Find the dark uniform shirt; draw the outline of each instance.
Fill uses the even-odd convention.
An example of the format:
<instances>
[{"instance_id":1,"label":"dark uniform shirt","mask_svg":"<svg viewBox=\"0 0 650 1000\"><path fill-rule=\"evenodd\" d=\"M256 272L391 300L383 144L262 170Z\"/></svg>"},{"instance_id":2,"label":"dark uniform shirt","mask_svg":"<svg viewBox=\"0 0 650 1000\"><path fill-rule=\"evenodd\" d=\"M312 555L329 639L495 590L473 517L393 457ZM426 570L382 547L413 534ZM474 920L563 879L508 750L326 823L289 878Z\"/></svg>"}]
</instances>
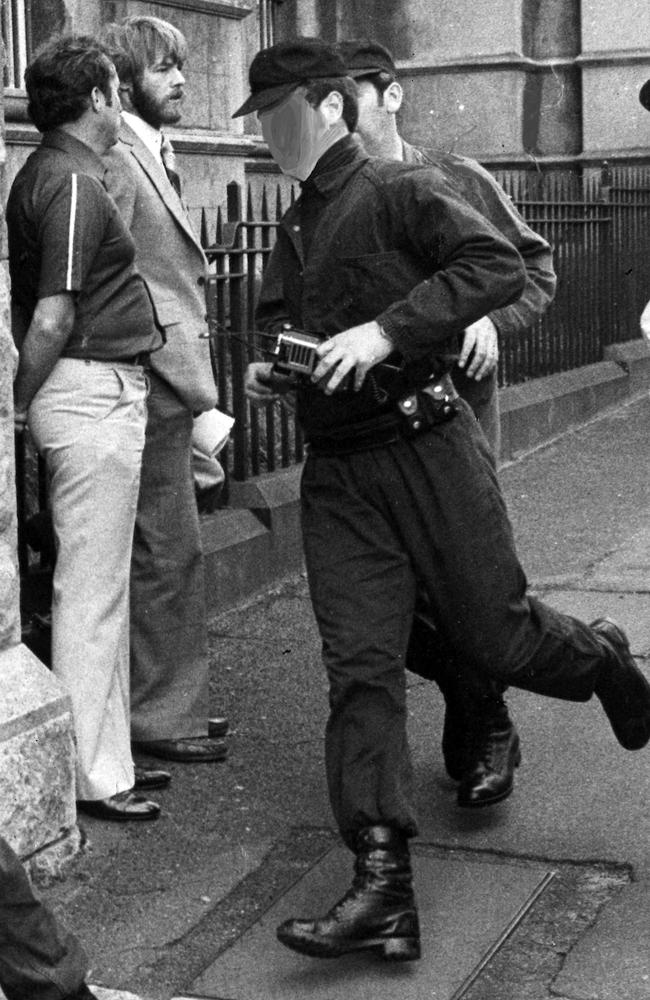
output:
<instances>
[{"instance_id":1,"label":"dark uniform shirt","mask_svg":"<svg viewBox=\"0 0 650 1000\"><path fill-rule=\"evenodd\" d=\"M61 130L45 134L38 149L32 153L12 184L7 209L9 257L16 338L19 348L29 327L38 299L69 292L75 296L75 318L73 330L61 356L111 361L130 357L162 347L162 337L155 325L151 302L143 282L134 268L135 245L102 181L106 168L91 148Z\"/></svg>"},{"instance_id":2,"label":"dark uniform shirt","mask_svg":"<svg viewBox=\"0 0 650 1000\"><path fill-rule=\"evenodd\" d=\"M513 245L521 255L526 270L526 283L521 296L516 302L491 312L490 317L502 337L521 334L537 322L549 306L555 293L556 281L551 248L546 240L528 226L504 190L491 174L475 160L452 153L436 150L424 150L416 148L402 140L403 162L409 164L432 165L440 170L464 200L489 220Z\"/></svg>"},{"instance_id":3,"label":"dark uniform shirt","mask_svg":"<svg viewBox=\"0 0 650 1000\"><path fill-rule=\"evenodd\" d=\"M487 220L461 200L440 170L369 158L351 135L330 147L304 185L301 196L285 215L265 274L256 317L261 328L273 332L283 321L325 337L375 319L396 345L396 360L409 366L454 350L456 338L475 320L521 296L525 278L520 255ZM361 390L337 392L329 396L316 387L306 386L298 391L298 415L307 436L372 418L394 407L394 399L376 391L374 380L367 377ZM304 254L303 220L307 222L309 253Z\"/></svg>"}]
</instances>

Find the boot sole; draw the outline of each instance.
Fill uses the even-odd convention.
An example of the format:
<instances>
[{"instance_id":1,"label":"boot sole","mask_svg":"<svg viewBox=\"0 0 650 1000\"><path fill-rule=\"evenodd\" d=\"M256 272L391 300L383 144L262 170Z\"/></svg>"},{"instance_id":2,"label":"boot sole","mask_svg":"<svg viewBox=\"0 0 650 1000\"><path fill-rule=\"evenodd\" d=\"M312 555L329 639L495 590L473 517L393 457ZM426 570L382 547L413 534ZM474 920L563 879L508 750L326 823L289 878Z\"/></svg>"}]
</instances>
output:
<instances>
[{"instance_id":1,"label":"boot sole","mask_svg":"<svg viewBox=\"0 0 650 1000\"><path fill-rule=\"evenodd\" d=\"M323 958L337 958L346 954L366 950L379 952L382 959L389 961L412 961L420 959L421 955L420 941L416 938L370 938L348 943L344 946L339 942L331 940L296 939L278 932L277 937L281 943L292 950L310 957Z\"/></svg>"}]
</instances>

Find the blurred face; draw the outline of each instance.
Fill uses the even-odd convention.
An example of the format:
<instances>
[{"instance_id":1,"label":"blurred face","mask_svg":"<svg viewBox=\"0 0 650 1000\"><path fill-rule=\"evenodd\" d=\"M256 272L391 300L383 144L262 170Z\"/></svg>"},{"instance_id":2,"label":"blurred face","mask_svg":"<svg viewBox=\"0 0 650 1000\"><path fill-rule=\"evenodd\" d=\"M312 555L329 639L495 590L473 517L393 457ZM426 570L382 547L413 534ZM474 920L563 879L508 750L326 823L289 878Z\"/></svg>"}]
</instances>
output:
<instances>
[{"instance_id":1,"label":"blurred face","mask_svg":"<svg viewBox=\"0 0 650 1000\"><path fill-rule=\"evenodd\" d=\"M303 182L309 177L321 156L348 131L342 119L342 98L335 90L315 108L306 100L304 87L299 87L272 108L262 110L258 114L262 132L274 159L283 172Z\"/></svg>"},{"instance_id":2,"label":"blurred face","mask_svg":"<svg viewBox=\"0 0 650 1000\"><path fill-rule=\"evenodd\" d=\"M298 88L278 104L269 109L262 110L258 114L263 136L275 161L283 172L300 180L305 180L311 173L319 158L328 147L326 140L329 125L320 107L315 108L306 100L304 88Z\"/></svg>"},{"instance_id":3,"label":"blurred face","mask_svg":"<svg viewBox=\"0 0 650 1000\"><path fill-rule=\"evenodd\" d=\"M130 89L133 111L154 128L177 123L181 118L185 79L181 71L181 65L170 57L164 57L151 67L145 68L141 77L134 81Z\"/></svg>"}]
</instances>

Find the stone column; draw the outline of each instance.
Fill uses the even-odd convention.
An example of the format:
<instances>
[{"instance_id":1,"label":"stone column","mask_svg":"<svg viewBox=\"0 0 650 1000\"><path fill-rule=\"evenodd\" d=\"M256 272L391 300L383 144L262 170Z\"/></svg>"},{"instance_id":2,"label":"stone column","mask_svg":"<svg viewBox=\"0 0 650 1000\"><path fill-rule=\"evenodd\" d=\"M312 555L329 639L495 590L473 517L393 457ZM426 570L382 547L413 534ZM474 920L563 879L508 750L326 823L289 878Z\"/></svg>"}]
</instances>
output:
<instances>
[{"instance_id":1,"label":"stone column","mask_svg":"<svg viewBox=\"0 0 650 1000\"><path fill-rule=\"evenodd\" d=\"M79 840L75 812L72 717L69 698L52 675L20 641L19 580L16 541L16 509L12 388L13 374L13 355L9 316L9 289L6 236L3 217L0 212L0 831L22 858L28 859L32 869L55 873L66 858L78 850ZM2 192L2 207L6 203L4 125L4 111L0 88L0 188Z\"/></svg>"}]
</instances>

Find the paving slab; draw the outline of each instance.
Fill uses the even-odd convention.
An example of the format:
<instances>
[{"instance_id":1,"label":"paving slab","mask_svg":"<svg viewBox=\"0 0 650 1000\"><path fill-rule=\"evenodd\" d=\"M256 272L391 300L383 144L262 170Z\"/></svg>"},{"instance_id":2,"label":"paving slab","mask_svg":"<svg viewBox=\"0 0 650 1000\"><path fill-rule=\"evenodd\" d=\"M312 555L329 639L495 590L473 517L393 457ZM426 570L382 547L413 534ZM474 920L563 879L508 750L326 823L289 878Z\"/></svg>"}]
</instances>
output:
<instances>
[{"instance_id":1,"label":"paving slab","mask_svg":"<svg viewBox=\"0 0 650 1000\"><path fill-rule=\"evenodd\" d=\"M627 885L618 896L602 909L595 923L584 935L568 955L562 970L553 983L553 990L556 995L569 997L573 1000L647 1000L650 995L650 883L643 882Z\"/></svg>"},{"instance_id":2,"label":"paving slab","mask_svg":"<svg viewBox=\"0 0 650 1000\"><path fill-rule=\"evenodd\" d=\"M350 887L351 856L347 849L336 847L279 899L263 916L195 980L186 996L232 1000L327 1000L344 996L350 1000L393 1000L397 995L404 1000L448 1000L459 998L486 956L492 954L514 928L546 886L552 874L548 866L501 863L493 859L441 858L420 848L415 851L413 860L422 934L423 959L419 962L393 965L367 954L346 956L332 963L299 955L278 944L275 934L276 926L288 917L323 912Z\"/></svg>"},{"instance_id":3,"label":"paving slab","mask_svg":"<svg viewBox=\"0 0 650 1000\"><path fill-rule=\"evenodd\" d=\"M592 580L596 585L615 591L634 591L647 594L650 589L650 525L645 525L642 530L625 539L618 549L604 558L595 565L592 572Z\"/></svg>"}]
</instances>

